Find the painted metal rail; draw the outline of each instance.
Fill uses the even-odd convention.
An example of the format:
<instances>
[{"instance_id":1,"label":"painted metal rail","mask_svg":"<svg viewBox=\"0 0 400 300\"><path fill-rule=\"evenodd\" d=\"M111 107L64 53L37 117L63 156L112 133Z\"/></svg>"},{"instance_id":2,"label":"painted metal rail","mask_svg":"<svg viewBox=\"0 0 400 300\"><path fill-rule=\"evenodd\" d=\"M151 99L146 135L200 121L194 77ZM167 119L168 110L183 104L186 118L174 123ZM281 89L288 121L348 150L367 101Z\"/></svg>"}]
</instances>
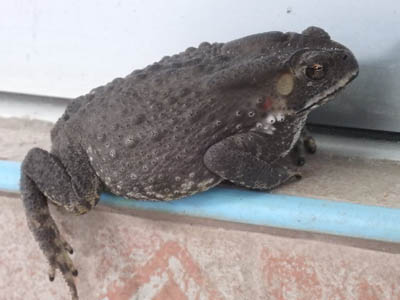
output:
<instances>
[{"instance_id":1,"label":"painted metal rail","mask_svg":"<svg viewBox=\"0 0 400 300\"><path fill-rule=\"evenodd\" d=\"M155 202L131 200L108 194L102 194L100 200L103 204L121 208L168 213L181 215L242 223L313 232L389 242L400 243L400 209L349 203L268 193L255 191L227 188L215 188L208 191L178 200L167 202ZM0 161L0 189L9 192L19 192L20 162Z\"/></svg>"}]
</instances>

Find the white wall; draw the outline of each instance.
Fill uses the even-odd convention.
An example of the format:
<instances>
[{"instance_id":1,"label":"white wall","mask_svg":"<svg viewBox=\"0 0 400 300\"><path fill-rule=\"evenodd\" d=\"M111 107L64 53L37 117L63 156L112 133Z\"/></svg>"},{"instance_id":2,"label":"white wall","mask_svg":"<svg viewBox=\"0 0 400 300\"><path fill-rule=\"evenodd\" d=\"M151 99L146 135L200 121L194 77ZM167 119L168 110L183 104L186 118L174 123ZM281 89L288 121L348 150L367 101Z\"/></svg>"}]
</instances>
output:
<instances>
[{"instance_id":1,"label":"white wall","mask_svg":"<svg viewBox=\"0 0 400 300\"><path fill-rule=\"evenodd\" d=\"M195 1L173 0L166 1L160 0L106 0L102 1L90 0L71 0L67 1L45 0L0 0L0 90L57 96L74 97L87 92L92 88L105 83L118 76L123 76L168 54L173 54L189 46L196 45L205 40L222 42L253 33L273 30L290 31L300 31L310 25L316 25L325 28L333 38L351 48L360 60L382 58L400 43L400 1L396 0L367 1L351 0L320 1L316 0L300 1L283 1L251 0L244 1L222 0L202 0Z\"/></svg>"}]
</instances>

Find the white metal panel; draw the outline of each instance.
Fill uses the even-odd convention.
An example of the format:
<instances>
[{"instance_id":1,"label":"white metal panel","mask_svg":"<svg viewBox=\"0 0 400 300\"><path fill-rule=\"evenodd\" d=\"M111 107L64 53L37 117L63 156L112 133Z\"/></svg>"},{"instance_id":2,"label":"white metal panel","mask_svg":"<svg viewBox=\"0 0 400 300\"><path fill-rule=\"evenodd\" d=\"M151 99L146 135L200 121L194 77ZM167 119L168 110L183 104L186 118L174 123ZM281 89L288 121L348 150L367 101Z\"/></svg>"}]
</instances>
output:
<instances>
[{"instance_id":1,"label":"white metal panel","mask_svg":"<svg viewBox=\"0 0 400 300\"><path fill-rule=\"evenodd\" d=\"M172 54L203 41L226 41L253 33L273 30L290 31L300 31L310 25L322 26L337 40L349 46L361 60L383 57L392 50L400 40L400 5L398 0L367 1L351 0L321 1L250 1L210 0L194 1L172 0L167 1L161 0L142 1L138 0L109 0L105 1L85 0L56 1L52 0L1 0L0 5L0 90L49 95L75 97L118 76L126 75L136 68L142 67L168 54Z\"/></svg>"},{"instance_id":2,"label":"white metal panel","mask_svg":"<svg viewBox=\"0 0 400 300\"><path fill-rule=\"evenodd\" d=\"M76 97L116 77L126 75L136 68L140 68L167 55L176 53L205 40L223 42L249 34L271 30L290 31L300 31L310 25L320 26L326 29L334 39L341 42L353 50L361 63L360 77L350 91L351 102L333 106L313 120L320 123L331 118L331 123L362 127L374 122L370 127L374 129L384 129L391 126L396 127L396 117L400 111L400 87L397 83L400 77L400 4L398 0L365 1L353 0L320 1L316 0L300 1L281 1L249 0L245 1L215 0L188 1L180 0L151 0L147 1L133 0L74 0L66 1L44 0L1 0L0 5L0 90L66 97ZM356 116L360 108L366 110L367 118ZM339 111L339 120L336 113L332 118L331 111ZM367 104L374 107L365 108ZM340 115L346 116L341 120Z\"/></svg>"}]
</instances>

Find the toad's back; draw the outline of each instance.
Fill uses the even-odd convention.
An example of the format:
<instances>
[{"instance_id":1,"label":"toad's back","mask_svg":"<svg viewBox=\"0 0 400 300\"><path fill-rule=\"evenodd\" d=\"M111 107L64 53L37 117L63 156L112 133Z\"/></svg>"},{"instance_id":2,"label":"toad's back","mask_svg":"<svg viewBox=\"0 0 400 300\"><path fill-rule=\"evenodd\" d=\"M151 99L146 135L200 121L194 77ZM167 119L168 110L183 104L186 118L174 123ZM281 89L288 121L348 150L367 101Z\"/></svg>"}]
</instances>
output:
<instances>
[{"instance_id":1,"label":"toad's back","mask_svg":"<svg viewBox=\"0 0 400 300\"><path fill-rule=\"evenodd\" d=\"M105 86L95 89L91 93L73 101L55 127L52 133L54 143L59 132L72 132L76 140L76 133L80 133L80 144L88 154L91 163L97 174L113 193L138 199L159 199L166 200L184 196L207 189L219 183L221 179L206 168L203 163L203 156L208 147L220 140L252 125L247 113L252 109L245 103L235 105L235 96L227 101L227 95L217 95L203 86L202 78L217 68L223 68L229 65L228 58L216 55L222 44L204 44L197 49L191 48L176 56L164 59L142 70L134 72L125 78L116 79Z\"/></svg>"}]
</instances>

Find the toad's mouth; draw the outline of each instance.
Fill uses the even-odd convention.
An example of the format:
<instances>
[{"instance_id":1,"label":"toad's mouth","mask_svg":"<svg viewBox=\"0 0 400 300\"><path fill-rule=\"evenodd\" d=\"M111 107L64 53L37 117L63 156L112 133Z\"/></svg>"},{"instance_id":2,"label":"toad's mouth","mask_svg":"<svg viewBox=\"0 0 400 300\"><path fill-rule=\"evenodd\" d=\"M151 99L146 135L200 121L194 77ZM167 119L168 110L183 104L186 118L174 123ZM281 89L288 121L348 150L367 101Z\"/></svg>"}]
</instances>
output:
<instances>
[{"instance_id":1,"label":"toad's mouth","mask_svg":"<svg viewBox=\"0 0 400 300\"><path fill-rule=\"evenodd\" d=\"M305 107L296 112L296 114L300 114L314 109L326 103L332 99L336 96L338 92L342 91L347 85L357 77L358 73L358 70L354 73L350 74L350 76L344 78L337 83L337 84L323 92L321 95L313 97L306 103Z\"/></svg>"},{"instance_id":2,"label":"toad's mouth","mask_svg":"<svg viewBox=\"0 0 400 300\"><path fill-rule=\"evenodd\" d=\"M301 114L307 111L310 111L318 107L334 98L335 95L343 89L345 88L343 87L342 87L329 94L322 98L311 104L296 112L296 114ZM309 102L311 102L310 100Z\"/></svg>"}]
</instances>

